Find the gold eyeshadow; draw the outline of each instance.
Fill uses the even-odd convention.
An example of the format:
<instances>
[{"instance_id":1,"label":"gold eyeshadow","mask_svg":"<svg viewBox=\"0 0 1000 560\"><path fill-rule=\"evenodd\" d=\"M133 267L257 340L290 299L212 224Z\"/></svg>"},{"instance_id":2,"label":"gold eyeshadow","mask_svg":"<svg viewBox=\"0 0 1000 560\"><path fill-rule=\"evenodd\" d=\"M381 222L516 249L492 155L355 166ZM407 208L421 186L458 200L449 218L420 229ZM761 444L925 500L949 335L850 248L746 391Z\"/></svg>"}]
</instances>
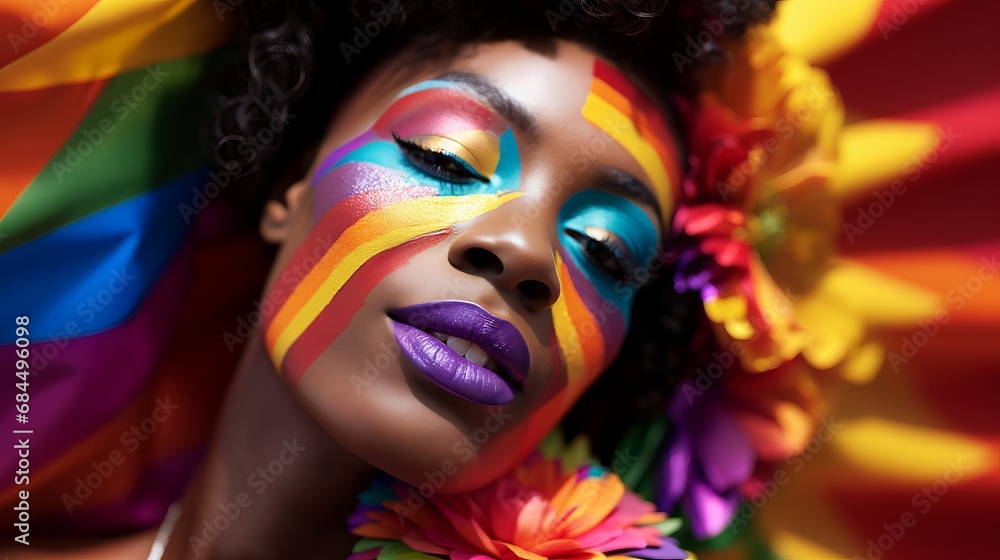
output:
<instances>
[{"instance_id":1,"label":"gold eyeshadow","mask_svg":"<svg viewBox=\"0 0 1000 560\"><path fill-rule=\"evenodd\" d=\"M448 136L434 135L419 135L406 138L406 140L415 144L426 150L449 153L459 158L484 177L491 178L496 171L500 157L499 137L491 131L477 130L470 130L452 133Z\"/></svg>"}]
</instances>

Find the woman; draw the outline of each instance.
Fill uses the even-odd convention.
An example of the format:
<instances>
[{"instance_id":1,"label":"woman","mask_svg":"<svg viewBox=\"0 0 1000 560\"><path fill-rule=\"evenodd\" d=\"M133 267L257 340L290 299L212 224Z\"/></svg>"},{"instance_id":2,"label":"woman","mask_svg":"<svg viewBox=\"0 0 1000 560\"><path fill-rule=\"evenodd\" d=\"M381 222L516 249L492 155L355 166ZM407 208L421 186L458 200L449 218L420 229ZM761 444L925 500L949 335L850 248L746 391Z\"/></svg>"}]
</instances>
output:
<instances>
[{"instance_id":1,"label":"woman","mask_svg":"<svg viewBox=\"0 0 1000 560\"><path fill-rule=\"evenodd\" d=\"M558 422L619 353L636 314L636 292L655 280L679 189L682 149L669 99L682 83L668 59L644 60L645 49L679 44L678 9L594 14L591 9L538 5L509 8L476 3L459 6L356 5L352 19L307 6L248 5L244 10L245 81L226 84L243 92L222 103L217 122L222 170L277 184L282 194L264 207L261 235L280 247L260 301L274 302L260 329L247 340L206 457L186 494L163 523L171 537L163 557L341 557L356 539L343 530L357 495L379 469L435 494L465 493L488 484L516 466ZM344 38L368 29L370 44L344 50ZM708 13L697 3L688 3L688 19ZM137 537L126 541L127 555L142 547ZM650 386L671 383L661 370ZM627 401L637 395L632 389L615 392ZM768 8L747 10L761 20ZM639 39L625 35L649 27ZM741 17L732 33L749 23Z\"/></svg>"},{"instance_id":2,"label":"woman","mask_svg":"<svg viewBox=\"0 0 1000 560\"><path fill-rule=\"evenodd\" d=\"M229 350L243 350L207 455L183 498L164 515L170 492L114 510L140 525L163 519L159 529L90 549L94 557L343 557L353 547L360 558L474 554L560 557L580 550L555 547L565 527L540 521L512 534L504 523L524 521L531 498L556 503L544 481L567 475L548 462L552 441L541 444L545 459L527 455L576 403L563 428L590 437L604 465L667 510L679 503L697 539L719 534L734 519L740 494L768 498L835 433L812 430L818 404L808 368L835 368L860 380L879 365L854 330L832 337L819 327L844 324L844 313L832 307L811 315L826 270L832 205L822 188L839 116L824 79L781 58L762 35L732 53L753 63L753 77L739 63L718 74L702 70L720 54L714 40L737 37L747 23L764 19L768 7L690 2L627 9L563 4L492 7L473 2L456 5L353 4L350 17L305 6L241 5L241 73L227 81L216 124L220 168L212 178L244 175L278 194L264 206L261 234L280 250L249 321L260 329L223 338ZM577 499L622 513L610 528L603 517L570 536L593 551L684 557L652 524L657 519L611 475L583 467ZM703 97L685 122L672 116L675 92L695 92L701 80L744 121ZM178 422L167 399L152 411L156 433L132 434L144 453ZM95 472L113 471L93 492L118 486L138 460L92 455ZM700 313L698 301L673 294L676 288L702 293L716 341L676 320ZM914 320L934 309L925 294L896 285ZM664 440L671 443L660 487L652 491L650 471ZM91 521L87 487L62 502ZM202 365L187 384L171 388L183 393L214 377ZM748 501L730 528L754 518L758 501ZM177 205L186 222L202 214L204 204ZM730 367L768 374L756 376L715 379ZM784 69L806 86L795 89L771 72ZM179 411L204 414L198 400L181 399ZM765 465L808 450L772 475ZM628 534L629 542L594 536L606 528ZM133 496L152 497L148 483L132 481ZM487 529L486 537L462 532L471 519ZM665 273L659 256L668 249L678 267ZM671 394L669 437L659 418ZM712 359L699 364L686 356L706 347ZM217 4L218 17L236 16L232 5ZM137 111L134 92L117 106ZM759 125L771 100L776 120ZM678 189L686 151L689 181ZM54 170L62 181L80 167ZM691 378L672 388L682 368ZM402 482L379 482L383 471Z\"/></svg>"},{"instance_id":3,"label":"woman","mask_svg":"<svg viewBox=\"0 0 1000 560\"><path fill-rule=\"evenodd\" d=\"M649 86L623 73L608 56L629 40L567 29L565 36L589 37L597 46L542 34L520 20L533 14L479 6L482 24L465 9L440 12L414 6L391 48L365 79L336 105L319 98L334 113L301 177L265 207L261 234L280 248L261 300L276 303L249 344L232 385L208 459L184 502L164 558L204 553L221 557L266 557L273 550L294 558L346 554L350 539L342 530L356 495L379 469L423 490L422 496L471 492L515 468L619 354L629 327L636 292L656 273L668 224L676 203L682 155L664 102L642 92ZM315 61L275 38L258 45L262 32L250 38L251 56L285 50L312 84L304 105L316 103L317 91L343 86L320 29ZM220 123L239 109L254 111L288 95L268 90L269 97L231 101ZM225 530L210 523L242 494L253 501L234 510ZM316 118L290 106L289 138L300 121L315 128ZM279 476L255 471L277 456L286 465ZM260 68L262 88L277 87L266 71L282 63L269 59ZM473 31L430 34L459 22Z\"/></svg>"}]
</instances>

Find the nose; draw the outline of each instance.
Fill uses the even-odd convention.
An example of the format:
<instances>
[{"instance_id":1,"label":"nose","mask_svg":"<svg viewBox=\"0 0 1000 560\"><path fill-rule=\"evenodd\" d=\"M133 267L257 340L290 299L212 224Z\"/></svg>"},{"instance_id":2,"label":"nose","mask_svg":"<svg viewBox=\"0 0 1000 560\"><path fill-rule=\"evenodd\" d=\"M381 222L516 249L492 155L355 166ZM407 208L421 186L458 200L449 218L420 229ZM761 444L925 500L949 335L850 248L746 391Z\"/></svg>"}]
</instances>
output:
<instances>
[{"instance_id":1,"label":"nose","mask_svg":"<svg viewBox=\"0 0 1000 560\"><path fill-rule=\"evenodd\" d=\"M498 289L511 293L516 293L526 307L531 310L543 310L552 306L559 297L560 289L553 249L553 234L547 231L545 215L530 220L516 199L472 220L467 229L460 233L450 248L448 254L449 261L456 269L490 280Z\"/></svg>"}]
</instances>

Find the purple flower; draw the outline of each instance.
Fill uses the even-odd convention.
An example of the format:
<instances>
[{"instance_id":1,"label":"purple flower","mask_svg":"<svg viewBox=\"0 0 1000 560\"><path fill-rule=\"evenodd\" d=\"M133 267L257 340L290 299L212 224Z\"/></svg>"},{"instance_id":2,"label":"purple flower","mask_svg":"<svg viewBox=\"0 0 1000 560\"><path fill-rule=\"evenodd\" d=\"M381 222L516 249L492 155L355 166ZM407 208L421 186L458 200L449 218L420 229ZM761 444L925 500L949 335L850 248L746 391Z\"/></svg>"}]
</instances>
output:
<instances>
[{"instance_id":1,"label":"purple flower","mask_svg":"<svg viewBox=\"0 0 1000 560\"><path fill-rule=\"evenodd\" d=\"M739 488L752 474L756 459L750 440L727 410L719 383L702 392L690 381L683 381L670 404L669 414L675 426L675 434L661 471L661 488L658 505L665 511L670 511L679 503L690 523L694 536L699 539L707 539L718 535L729 525L737 510L740 498Z\"/></svg>"}]
</instances>

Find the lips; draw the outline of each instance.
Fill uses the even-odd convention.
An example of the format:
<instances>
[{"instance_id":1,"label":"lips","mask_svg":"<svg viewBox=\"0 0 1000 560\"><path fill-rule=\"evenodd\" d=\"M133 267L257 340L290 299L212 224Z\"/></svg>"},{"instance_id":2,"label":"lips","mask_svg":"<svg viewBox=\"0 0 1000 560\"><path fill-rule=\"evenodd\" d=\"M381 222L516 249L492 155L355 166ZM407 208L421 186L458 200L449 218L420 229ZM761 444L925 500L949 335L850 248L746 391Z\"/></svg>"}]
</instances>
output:
<instances>
[{"instance_id":1,"label":"lips","mask_svg":"<svg viewBox=\"0 0 1000 560\"><path fill-rule=\"evenodd\" d=\"M494 316L478 305L462 301L439 301L405 307L391 311L393 333L402 351L424 375L443 388L467 400L489 406L503 405L514 399L513 389L520 387L526 380L530 365L530 354L521 333L510 323Z\"/></svg>"}]
</instances>

